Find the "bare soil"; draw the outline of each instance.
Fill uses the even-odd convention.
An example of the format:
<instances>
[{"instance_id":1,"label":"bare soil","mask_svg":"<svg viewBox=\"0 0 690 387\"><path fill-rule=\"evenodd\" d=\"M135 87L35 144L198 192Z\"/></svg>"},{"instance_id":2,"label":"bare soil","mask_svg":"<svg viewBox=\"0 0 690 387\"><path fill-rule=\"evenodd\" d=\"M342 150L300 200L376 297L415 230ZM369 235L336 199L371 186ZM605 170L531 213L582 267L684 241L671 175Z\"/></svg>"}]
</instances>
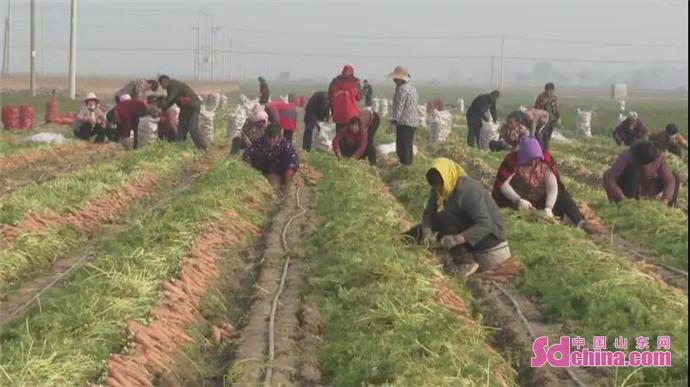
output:
<instances>
[{"instance_id":1,"label":"bare soil","mask_svg":"<svg viewBox=\"0 0 690 387\"><path fill-rule=\"evenodd\" d=\"M297 191L297 187L293 186L284 200L281 208L274 217L269 231L265 237L265 245L258 280L255 286L256 292L254 302L249 312L247 324L242 333L233 368L238 373L233 383L238 386L247 386L263 384L267 372L272 372L272 384L283 386L313 386L320 385L321 374L319 369L316 348L322 334L322 324L316 308L312 305L305 304L302 298L302 290L304 285L305 255L302 245L302 240L314 231L317 223L312 206L314 202L311 191L306 186ZM279 300L275 317L275 357L272 362L268 362L268 352L270 332L269 323L273 300L279 288L287 255L290 257L290 264L286 273L284 290ZM282 239L284 227L291 219L301 212L294 197L295 192L299 192L301 204L306 211L305 215L294 219L286 233L287 252Z\"/></svg>"}]
</instances>

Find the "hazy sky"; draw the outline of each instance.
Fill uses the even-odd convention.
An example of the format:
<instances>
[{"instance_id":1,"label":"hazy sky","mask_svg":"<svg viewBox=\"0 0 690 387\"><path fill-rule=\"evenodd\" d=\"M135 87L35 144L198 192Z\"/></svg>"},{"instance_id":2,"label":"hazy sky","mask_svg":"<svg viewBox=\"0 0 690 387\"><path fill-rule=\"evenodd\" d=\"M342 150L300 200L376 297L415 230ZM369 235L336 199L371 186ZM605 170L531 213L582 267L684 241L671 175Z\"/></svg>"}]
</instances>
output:
<instances>
[{"instance_id":1,"label":"hazy sky","mask_svg":"<svg viewBox=\"0 0 690 387\"><path fill-rule=\"evenodd\" d=\"M198 12L209 13L202 21L202 37L206 44L210 25L219 27L216 47L221 50L223 39L229 51L231 38L233 54L226 55L226 73L251 77L264 73L272 78L281 71L290 71L294 78L326 78L338 73L344 63L353 63L359 76L381 79L398 64L406 65L417 79L448 79L450 68L456 68L460 81L488 82L491 72L491 54L496 56L496 80L498 76L501 34L506 36L505 46L507 81L519 71L530 70L539 58L550 58L561 71L629 72L635 68L650 67L687 69L688 49L688 2L675 0L639 1L377 1L222 1L192 1L148 0L128 1L79 0L78 43L78 73L83 74L114 74L150 76L164 72L179 77L189 77L193 75ZM48 73L67 73L69 34L69 0L37 0L38 71L42 70L42 35L46 46L46 66ZM29 54L29 0L13 0L11 68L14 73L27 71ZM219 53L216 64L217 74L222 70L222 57ZM6 14L7 0L2 0L2 17ZM574 62L570 59L591 60L595 62ZM630 45L616 46L607 43L625 43ZM539 41L524 38L555 39ZM41 33L41 14L45 31ZM601 61L615 61L620 63L597 63Z\"/></svg>"}]
</instances>

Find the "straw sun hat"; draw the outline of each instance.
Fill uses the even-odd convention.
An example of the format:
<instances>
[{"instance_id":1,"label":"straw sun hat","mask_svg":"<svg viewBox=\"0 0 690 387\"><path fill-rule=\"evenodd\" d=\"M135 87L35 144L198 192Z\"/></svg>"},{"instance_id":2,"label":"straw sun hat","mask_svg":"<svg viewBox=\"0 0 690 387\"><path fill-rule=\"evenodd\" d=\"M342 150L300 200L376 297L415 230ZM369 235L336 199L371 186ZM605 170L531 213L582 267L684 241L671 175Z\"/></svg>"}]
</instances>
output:
<instances>
[{"instance_id":1,"label":"straw sun hat","mask_svg":"<svg viewBox=\"0 0 690 387\"><path fill-rule=\"evenodd\" d=\"M393 79L398 79L406 81L410 80L411 76L408 70L401 66L397 66L392 73L389 74L389 77Z\"/></svg>"}]
</instances>

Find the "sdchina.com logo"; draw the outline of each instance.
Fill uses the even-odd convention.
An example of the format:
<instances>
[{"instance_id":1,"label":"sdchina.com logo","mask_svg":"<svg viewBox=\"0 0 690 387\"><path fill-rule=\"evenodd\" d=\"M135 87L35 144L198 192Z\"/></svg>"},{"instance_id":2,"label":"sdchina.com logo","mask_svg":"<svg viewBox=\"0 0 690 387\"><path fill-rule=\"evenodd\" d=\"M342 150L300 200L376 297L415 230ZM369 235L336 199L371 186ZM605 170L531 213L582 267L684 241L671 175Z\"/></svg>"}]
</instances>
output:
<instances>
[{"instance_id":1,"label":"sdchina.com logo","mask_svg":"<svg viewBox=\"0 0 690 387\"><path fill-rule=\"evenodd\" d=\"M592 341L592 349L586 348L586 342L584 338L578 336L576 337L562 336L557 343L549 345L549 337L541 336L536 339L532 346L533 355L531 359L531 366L536 368L547 365L560 368L571 367L671 367L672 355L670 351L670 336L658 336L657 341L657 350L651 351L648 337L639 336L635 338L635 350L626 353L628 346L628 339L621 337L616 338L614 344L615 351L607 350L607 338L603 336L595 336Z\"/></svg>"}]
</instances>

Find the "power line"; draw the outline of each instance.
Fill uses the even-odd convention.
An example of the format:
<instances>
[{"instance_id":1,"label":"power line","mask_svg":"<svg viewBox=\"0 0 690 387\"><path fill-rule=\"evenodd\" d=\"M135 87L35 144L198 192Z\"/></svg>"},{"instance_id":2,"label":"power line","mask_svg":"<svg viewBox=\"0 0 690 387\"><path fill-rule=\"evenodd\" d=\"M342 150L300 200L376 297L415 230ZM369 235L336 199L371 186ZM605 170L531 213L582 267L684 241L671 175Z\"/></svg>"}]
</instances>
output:
<instances>
[{"instance_id":1,"label":"power line","mask_svg":"<svg viewBox=\"0 0 690 387\"><path fill-rule=\"evenodd\" d=\"M426 36L414 35L397 35L393 36L377 35L349 35L318 32L297 32L281 30L269 30L227 26L220 26L224 29L231 31L258 34L275 35L308 38L320 38L354 40L382 40L386 41L395 40L449 41L484 40L492 40L501 41L502 35L433 35ZM672 48L687 49L689 44L671 43L646 43L577 40L556 38L522 36L518 35L505 35L506 40L516 40L534 42L611 47L665 48ZM93 23L80 23L81 27L129 29L158 31L174 29L187 30L195 27L163 25L158 26L137 24L133 25ZM28 23L28 20L14 20L13 23ZM53 22L48 24L56 25L63 23Z\"/></svg>"},{"instance_id":2,"label":"power line","mask_svg":"<svg viewBox=\"0 0 690 387\"><path fill-rule=\"evenodd\" d=\"M370 54L348 53L325 53L303 52L286 52L263 50L218 50L217 53L262 56L306 57L317 58L364 58L395 59L436 59L459 60L478 60L491 59L492 55L437 55L415 54ZM543 57L513 56L505 56L505 60L522 61L543 61L573 63L625 64L687 64L688 60L610 60L583 58ZM171 47L105 47L83 46L78 48L79 51L108 52L157 52L184 53L195 52L197 48ZM49 46L48 50L67 50L67 47ZM13 46L15 48L25 48L27 47Z\"/></svg>"}]
</instances>

